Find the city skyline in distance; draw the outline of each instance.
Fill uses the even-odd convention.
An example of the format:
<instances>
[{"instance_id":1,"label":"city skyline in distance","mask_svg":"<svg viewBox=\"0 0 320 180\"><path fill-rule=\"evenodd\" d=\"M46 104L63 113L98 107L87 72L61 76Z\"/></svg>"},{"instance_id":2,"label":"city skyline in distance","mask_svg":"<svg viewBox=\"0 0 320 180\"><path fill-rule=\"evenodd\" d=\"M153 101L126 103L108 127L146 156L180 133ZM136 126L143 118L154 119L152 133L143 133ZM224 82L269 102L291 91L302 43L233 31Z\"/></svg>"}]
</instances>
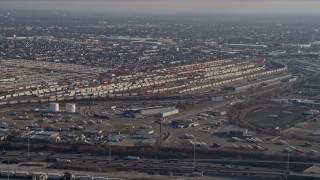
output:
<instances>
[{"instance_id":1,"label":"city skyline in distance","mask_svg":"<svg viewBox=\"0 0 320 180\"><path fill-rule=\"evenodd\" d=\"M318 7L320 7L320 1L314 0L307 0L303 1L295 0L223 0L196 0L198 1L190 0L93 0L89 1L81 0L2 0L0 10L45 10L56 11L79 12L117 12L140 13L153 13L157 14L178 13L199 13L214 14L218 13L229 14L271 14L275 13L280 14L318 14Z\"/></svg>"}]
</instances>

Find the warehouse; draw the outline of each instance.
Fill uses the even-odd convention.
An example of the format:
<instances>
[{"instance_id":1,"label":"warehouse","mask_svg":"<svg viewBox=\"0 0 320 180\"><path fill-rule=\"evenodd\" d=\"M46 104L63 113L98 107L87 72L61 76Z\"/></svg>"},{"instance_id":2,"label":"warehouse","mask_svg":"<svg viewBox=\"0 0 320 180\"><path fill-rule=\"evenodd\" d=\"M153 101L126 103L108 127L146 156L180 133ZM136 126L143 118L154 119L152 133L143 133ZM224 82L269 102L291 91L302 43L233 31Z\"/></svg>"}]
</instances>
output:
<instances>
[{"instance_id":1,"label":"warehouse","mask_svg":"<svg viewBox=\"0 0 320 180\"><path fill-rule=\"evenodd\" d=\"M159 114L160 117L165 117L173 115L179 113L179 110L177 109L173 109L175 110L170 110Z\"/></svg>"},{"instance_id":2,"label":"warehouse","mask_svg":"<svg viewBox=\"0 0 320 180\"><path fill-rule=\"evenodd\" d=\"M176 108L174 107L168 107L164 108L160 108L150 109L146 109L140 110L140 113L143 115L156 115L162 113L170 112L171 111L176 110Z\"/></svg>"},{"instance_id":3,"label":"warehouse","mask_svg":"<svg viewBox=\"0 0 320 180\"><path fill-rule=\"evenodd\" d=\"M60 136L59 132L41 131L39 132L31 131L29 132L24 132L12 138L13 141L23 142L27 142L29 137L29 141L35 143L48 143L46 142L56 143L60 141Z\"/></svg>"},{"instance_id":4,"label":"warehouse","mask_svg":"<svg viewBox=\"0 0 320 180\"><path fill-rule=\"evenodd\" d=\"M248 130L246 129L241 128L237 128L233 127L235 128L229 128L226 133L228 135L234 137L240 137L247 136Z\"/></svg>"}]
</instances>

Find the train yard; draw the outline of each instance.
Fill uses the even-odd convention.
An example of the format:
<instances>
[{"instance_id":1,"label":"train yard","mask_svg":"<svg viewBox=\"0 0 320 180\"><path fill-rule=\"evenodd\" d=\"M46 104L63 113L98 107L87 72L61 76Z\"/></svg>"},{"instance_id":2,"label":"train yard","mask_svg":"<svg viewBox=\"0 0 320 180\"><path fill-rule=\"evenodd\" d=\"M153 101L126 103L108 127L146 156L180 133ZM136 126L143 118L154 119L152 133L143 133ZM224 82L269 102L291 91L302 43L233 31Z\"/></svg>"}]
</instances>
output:
<instances>
[{"instance_id":1,"label":"train yard","mask_svg":"<svg viewBox=\"0 0 320 180\"><path fill-rule=\"evenodd\" d=\"M199 153L204 151L261 154L267 156L274 155L280 158L289 154L293 159L306 158L317 159L320 146L309 139L292 139L286 125L288 120L292 124L303 122L306 117L304 113L309 111L313 112L312 108L305 106L283 104L264 99L275 106L264 106L261 102L249 109L243 109L246 122L257 127L277 130L276 134L264 134L242 125L234 125L229 113L230 109L237 104L254 102L258 97L268 96L291 86L297 80L297 76L292 76L285 65L264 60L247 60L229 59L160 69L149 72L126 75L116 75L102 69L98 69L99 73L94 75L95 69L88 69L85 73L89 79L85 79L75 76L68 78L68 66L57 65L49 63L41 68L37 66L37 62L27 63L16 60L7 61L3 68L7 68L8 72L6 76L14 79L1 80L4 89L1 94L1 123L4 142L9 139L17 143L29 141L33 152L37 143L72 144L77 147L88 146L120 147L187 148ZM129 161L118 161L116 153L106 158L107 167L118 171L125 170L143 172L149 174L174 177L199 175L210 176L242 176L280 178L286 175L285 167L278 168L276 175L270 173L267 167L252 169L242 164L233 165L210 164L211 170L200 169L208 166L199 155L197 169L192 162L182 162L172 166L159 160L159 168L156 164L143 162L141 167ZM14 73L15 68L32 69L43 75L29 86L23 85L24 79L28 79L28 75L23 77ZM64 158L74 162L95 163L102 172L105 166L90 161L92 152L88 151L89 157L83 155L73 158L61 156L53 156L53 158ZM290 174L294 176L308 176L300 170ZM33 162L43 162L45 158L32 157ZM30 160L23 160L26 152L22 151L19 159L27 162ZM72 163L72 168L79 168L80 164ZM48 157L52 156L45 150L41 150ZM49 163L43 170L55 165ZM10 151L10 146L6 147L5 142L2 146ZM278 120L285 117L287 121L283 122ZM84 72L83 66L76 67ZM143 154L138 155L144 160ZM111 148L107 153L112 153ZM97 157L101 157L98 152ZM275 168L270 171L275 172Z\"/></svg>"},{"instance_id":2,"label":"train yard","mask_svg":"<svg viewBox=\"0 0 320 180\"><path fill-rule=\"evenodd\" d=\"M0 6L0 179L66 180L175 179L224 180L289 179L320 179L320 83L319 22L315 16L286 15L258 16L230 14L221 15L179 14L153 15L118 12L115 1L103 3L111 5L99 13L54 11L57 2L37 3L34 7L52 3L50 7L32 12L24 2L12 4L8 1ZM164 3L173 7L158 6L163 10L184 8L188 3L174 7L175 2ZM152 11L151 3L149 8L145 3L143 10ZM65 3L76 7L82 3ZM196 12L197 6L189 7ZM90 1L90 7L97 3ZM116 10L109 13L108 8ZM132 2L137 6L141 2Z\"/></svg>"},{"instance_id":3,"label":"train yard","mask_svg":"<svg viewBox=\"0 0 320 180\"><path fill-rule=\"evenodd\" d=\"M210 61L205 63L201 63L154 70L150 72L130 74L125 76L121 75L117 76L105 70L96 68L89 68L81 66L72 68L55 63L44 63L33 61L10 60L6 61L2 61L1 65L3 70L2 73L5 78L0 81L1 89L0 100L2 105L8 104L27 103L50 102L69 100L94 99L99 98L137 96L164 94L184 94L207 89L214 90L218 90L229 85L239 84L243 84L250 87L251 81L256 80L263 79L281 74L287 79L291 77L286 75L287 67L281 65L277 67L267 67L265 60L243 61L235 59L228 60ZM80 72L75 75L70 75L70 70ZM24 74L24 70L31 73ZM105 75L112 76L106 78Z\"/></svg>"}]
</instances>

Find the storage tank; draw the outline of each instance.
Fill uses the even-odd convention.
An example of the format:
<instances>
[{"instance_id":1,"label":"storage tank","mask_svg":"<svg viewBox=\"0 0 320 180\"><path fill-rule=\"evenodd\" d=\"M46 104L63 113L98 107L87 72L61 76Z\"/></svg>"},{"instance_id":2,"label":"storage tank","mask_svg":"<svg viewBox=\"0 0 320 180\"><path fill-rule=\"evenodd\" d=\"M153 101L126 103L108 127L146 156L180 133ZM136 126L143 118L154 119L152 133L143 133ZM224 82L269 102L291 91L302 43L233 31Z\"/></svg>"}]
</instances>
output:
<instances>
[{"instance_id":1,"label":"storage tank","mask_svg":"<svg viewBox=\"0 0 320 180\"><path fill-rule=\"evenodd\" d=\"M59 103L50 103L50 111L53 112L58 112L59 110Z\"/></svg>"},{"instance_id":2,"label":"storage tank","mask_svg":"<svg viewBox=\"0 0 320 180\"><path fill-rule=\"evenodd\" d=\"M71 113L75 113L76 111L76 105L72 103L68 103L67 105L66 103L66 112Z\"/></svg>"}]
</instances>

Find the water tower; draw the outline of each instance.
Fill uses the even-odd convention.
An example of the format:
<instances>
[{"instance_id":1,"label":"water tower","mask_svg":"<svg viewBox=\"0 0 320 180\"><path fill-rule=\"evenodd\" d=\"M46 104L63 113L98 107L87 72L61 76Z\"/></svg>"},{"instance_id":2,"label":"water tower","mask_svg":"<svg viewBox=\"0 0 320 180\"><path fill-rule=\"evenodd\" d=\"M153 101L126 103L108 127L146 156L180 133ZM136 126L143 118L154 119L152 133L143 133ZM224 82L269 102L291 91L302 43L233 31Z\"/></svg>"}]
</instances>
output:
<instances>
[{"instance_id":1,"label":"water tower","mask_svg":"<svg viewBox=\"0 0 320 180\"><path fill-rule=\"evenodd\" d=\"M59 103L50 103L50 111L53 112L59 112Z\"/></svg>"}]
</instances>

